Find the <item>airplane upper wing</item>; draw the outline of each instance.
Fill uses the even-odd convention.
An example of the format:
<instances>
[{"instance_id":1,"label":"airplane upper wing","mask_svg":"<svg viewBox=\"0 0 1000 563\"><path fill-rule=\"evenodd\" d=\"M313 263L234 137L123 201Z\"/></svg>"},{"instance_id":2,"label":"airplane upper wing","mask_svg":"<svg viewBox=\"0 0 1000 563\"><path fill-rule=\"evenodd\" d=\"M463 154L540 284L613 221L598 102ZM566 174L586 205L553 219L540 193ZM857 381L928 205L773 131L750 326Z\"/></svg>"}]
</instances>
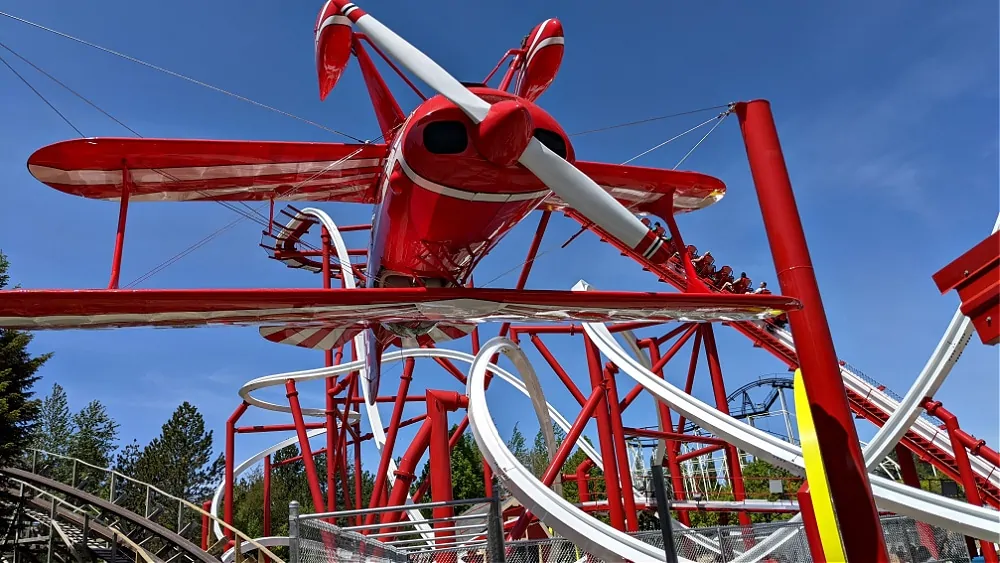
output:
<instances>
[{"instance_id":1,"label":"airplane upper wing","mask_svg":"<svg viewBox=\"0 0 1000 563\"><path fill-rule=\"evenodd\" d=\"M256 200L291 200L377 203L376 181L387 152L386 144L356 144L256 141L115 138L90 138L64 141L41 148L29 157L28 169L35 178L52 187L70 194L96 199L117 200L121 197L124 166L128 169L132 180L131 201Z\"/></svg>"},{"instance_id":2,"label":"airplane upper wing","mask_svg":"<svg viewBox=\"0 0 1000 563\"><path fill-rule=\"evenodd\" d=\"M725 184L719 179L700 173L586 161L576 161L575 166L599 185L622 204L636 211L649 212L648 204L658 200L665 195L674 192L674 205L678 213L691 211L703 208L716 202L722 198L726 189ZM553 193L542 205L555 209L566 207L566 203Z\"/></svg>"},{"instance_id":3,"label":"airplane upper wing","mask_svg":"<svg viewBox=\"0 0 1000 563\"><path fill-rule=\"evenodd\" d=\"M449 323L511 321L607 322L629 320L668 321L739 321L771 317L800 306L793 298L775 295L655 293L650 292L526 290L459 288L367 288L344 290L304 289L166 289L138 290L0 290L0 328L43 329L98 328L149 326L175 327L214 325L293 325L297 327L323 327L383 323L441 321Z\"/></svg>"}]
</instances>

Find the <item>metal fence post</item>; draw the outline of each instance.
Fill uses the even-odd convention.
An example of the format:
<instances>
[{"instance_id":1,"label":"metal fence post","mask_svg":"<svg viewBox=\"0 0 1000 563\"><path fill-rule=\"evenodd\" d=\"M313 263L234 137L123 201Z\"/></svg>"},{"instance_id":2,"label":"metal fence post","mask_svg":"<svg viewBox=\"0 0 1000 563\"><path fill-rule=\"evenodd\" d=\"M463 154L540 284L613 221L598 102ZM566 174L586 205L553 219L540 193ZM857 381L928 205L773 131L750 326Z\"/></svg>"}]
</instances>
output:
<instances>
[{"instance_id":1,"label":"metal fence post","mask_svg":"<svg viewBox=\"0 0 1000 563\"><path fill-rule=\"evenodd\" d=\"M299 502L292 500L289 504L289 563L299 563Z\"/></svg>"},{"instance_id":2,"label":"metal fence post","mask_svg":"<svg viewBox=\"0 0 1000 563\"><path fill-rule=\"evenodd\" d=\"M493 480L492 492L487 521L487 533L489 560L492 563L505 563L504 532L502 518L502 510L499 481L495 476Z\"/></svg>"},{"instance_id":3,"label":"metal fence post","mask_svg":"<svg viewBox=\"0 0 1000 563\"><path fill-rule=\"evenodd\" d=\"M53 496L51 500L51 507L49 517L50 517L49 532L49 536L47 542L47 548L46 563L53 563L53 557L54 539L57 532L56 531L54 525L57 508L57 502L56 497Z\"/></svg>"},{"instance_id":4,"label":"metal fence post","mask_svg":"<svg viewBox=\"0 0 1000 563\"><path fill-rule=\"evenodd\" d=\"M81 560L84 561L90 561L91 559L88 546L88 536L90 532L90 517L89 513L84 513L82 531L82 541L76 546Z\"/></svg>"},{"instance_id":5,"label":"metal fence post","mask_svg":"<svg viewBox=\"0 0 1000 563\"><path fill-rule=\"evenodd\" d=\"M665 561L668 563L677 563L678 561L676 550L673 539L673 534L671 512L670 507L665 488L665 484L662 465L656 464L651 466L654 492L659 516L665 554Z\"/></svg>"}]
</instances>

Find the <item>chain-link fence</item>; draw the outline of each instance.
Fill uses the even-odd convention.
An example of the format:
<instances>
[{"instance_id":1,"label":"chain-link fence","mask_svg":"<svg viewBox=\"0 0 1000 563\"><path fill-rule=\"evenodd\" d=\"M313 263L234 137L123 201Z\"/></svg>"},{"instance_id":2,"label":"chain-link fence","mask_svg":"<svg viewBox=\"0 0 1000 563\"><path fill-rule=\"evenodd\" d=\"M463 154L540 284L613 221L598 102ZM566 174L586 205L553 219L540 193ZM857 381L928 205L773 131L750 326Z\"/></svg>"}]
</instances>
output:
<instances>
[{"instance_id":1,"label":"chain-link fence","mask_svg":"<svg viewBox=\"0 0 1000 563\"><path fill-rule=\"evenodd\" d=\"M504 543L499 525L500 504L498 497L473 501L453 501L478 504L459 515L442 518L428 517L420 523L393 519L390 524L374 523L337 527L322 520L372 513L366 510L298 516L295 502L292 512L291 563L325 563L331 561L361 563L602 563L601 559L579 549L567 539L558 537ZM684 560L707 563L808 563L813 561L801 522L758 523L751 527L731 526L674 529L673 540L677 555ZM888 550L901 563L971 563L966 543L962 535L916 521L907 517L894 516L881 519ZM639 540L663 549L663 537L661 531L644 531L632 534ZM428 510L449 503L430 503L378 509L374 512L422 510L430 517ZM442 530L447 532L447 537L435 537Z\"/></svg>"},{"instance_id":2,"label":"chain-link fence","mask_svg":"<svg viewBox=\"0 0 1000 563\"><path fill-rule=\"evenodd\" d=\"M472 563L503 560L503 531L501 523L501 501L498 495L490 498L417 504L401 506L299 515L297 502L290 503L289 542L292 563L323 563L332 561L356 563L425 563L448 561ZM469 506L460 515L448 514L457 506ZM404 511L417 518L399 518ZM336 526L330 523L334 521L351 525Z\"/></svg>"}]
</instances>

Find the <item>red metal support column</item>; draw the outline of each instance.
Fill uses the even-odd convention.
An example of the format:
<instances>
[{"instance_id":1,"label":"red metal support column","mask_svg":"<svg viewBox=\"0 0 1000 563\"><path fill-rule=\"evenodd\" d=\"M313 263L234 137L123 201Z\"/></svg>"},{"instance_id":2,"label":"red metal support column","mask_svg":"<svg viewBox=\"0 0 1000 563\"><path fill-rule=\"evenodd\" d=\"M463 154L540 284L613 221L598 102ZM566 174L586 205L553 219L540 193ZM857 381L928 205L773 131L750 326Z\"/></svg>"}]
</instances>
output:
<instances>
[{"instance_id":1,"label":"red metal support column","mask_svg":"<svg viewBox=\"0 0 1000 563\"><path fill-rule=\"evenodd\" d=\"M968 502L976 506L982 506L983 504L965 446L961 442L957 434L959 427L957 417L941 407L941 401L928 400L924 405L928 413L941 419L945 424L953 450L955 462L958 467L966 497ZM981 553L987 563L998 563L998 554L991 541L980 540Z\"/></svg>"},{"instance_id":2,"label":"red metal support column","mask_svg":"<svg viewBox=\"0 0 1000 563\"><path fill-rule=\"evenodd\" d=\"M263 465L263 507L262 530L262 536L271 536L271 455L265 455Z\"/></svg>"},{"instance_id":3,"label":"red metal support column","mask_svg":"<svg viewBox=\"0 0 1000 563\"><path fill-rule=\"evenodd\" d=\"M353 443L354 449L354 470L355 508L361 508L363 505L363 484L361 462L361 454L360 423L355 425L356 431L356 435ZM360 514L356 516L356 525L362 525L362 517Z\"/></svg>"},{"instance_id":4,"label":"red metal support column","mask_svg":"<svg viewBox=\"0 0 1000 563\"><path fill-rule=\"evenodd\" d=\"M448 421L448 412L469 404L466 396L453 392L427 390L426 408L431 427L431 433L429 443L429 455L432 502L453 501L453 496ZM449 542L454 535L453 523L445 520L454 517L454 505L433 508L432 515L435 520L443 519L434 523L436 540L439 545Z\"/></svg>"},{"instance_id":5,"label":"red metal support column","mask_svg":"<svg viewBox=\"0 0 1000 563\"><path fill-rule=\"evenodd\" d=\"M706 324L701 327L705 349L705 353L711 378L717 409L725 415L729 415L728 400L723 377L713 328L711 324ZM741 466L739 460L739 453L736 447L730 444L726 448L726 460L730 477L732 490L735 501L745 501L746 495ZM751 519L745 511L739 511L738 516L740 525L746 527L751 526Z\"/></svg>"},{"instance_id":6,"label":"red metal support column","mask_svg":"<svg viewBox=\"0 0 1000 563\"><path fill-rule=\"evenodd\" d=\"M249 404L243 401L234 411L227 421L226 428L226 437L224 489L225 502L224 509L224 521L228 524L233 525L234 481L235 447L235 425L248 408ZM225 535L228 539L233 537L232 531L225 529Z\"/></svg>"},{"instance_id":7,"label":"red metal support column","mask_svg":"<svg viewBox=\"0 0 1000 563\"><path fill-rule=\"evenodd\" d=\"M613 440L614 440L617 466L622 493L623 507L625 511L626 531L631 532L637 532L639 528L631 470L626 447L624 429L622 421L613 364L609 363L604 370L604 377L608 402L608 408Z\"/></svg>"},{"instance_id":8,"label":"red metal support column","mask_svg":"<svg viewBox=\"0 0 1000 563\"><path fill-rule=\"evenodd\" d=\"M686 500L686 496L680 464L677 458L678 452L675 448L675 443L679 449L679 443L671 439L665 439L665 450L674 499L679 500ZM660 378L665 380L663 369L665 362L661 363L659 347L660 339L647 343L650 354L650 360L654 368L659 368L653 370ZM660 418L666 431L673 434L672 417L670 409L666 404L653 399L660 412ZM688 510L678 510L679 521L684 525L690 527L690 518ZM678 341L682 346L690 336L696 332L696 326L692 326ZM681 348L675 343L667 353L675 352ZM657 460L661 465L663 460ZM677 350L673 350L676 345Z\"/></svg>"},{"instance_id":9,"label":"red metal support column","mask_svg":"<svg viewBox=\"0 0 1000 563\"><path fill-rule=\"evenodd\" d=\"M811 554L814 563L826 563L819 532L809 490L808 484L804 484L797 493L797 497L807 540Z\"/></svg>"},{"instance_id":10,"label":"red metal support column","mask_svg":"<svg viewBox=\"0 0 1000 563\"><path fill-rule=\"evenodd\" d=\"M619 530L625 531L625 524L623 500L619 479L608 404L606 399L603 406L595 410L595 417L597 421L599 444L604 467L604 475L609 506L609 513L612 526ZM586 334L584 338L592 389L607 392L600 357L600 353L596 346Z\"/></svg>"},{"instance_id":11,"label":"red metal support column","mask_svg":"<svg viewBox=\"0 0 1000 563\"><path fill-rule=\"evenodd\" d=\"M920 481L912 454L901 442L895 446L895 450L901 474L904 484L919 489L921 488ZM935 559L939 557L937 546L931 526L923 522L916 522L917 532L922 544L928 549L931 555Z\"/></svg>"},{"instance_id":12,"label":"red metal support column","mask_svg":"<svg viewBox=\"0 0 1000 563\"><path fill-rule=\"evenodd\" d=\"M417 464L427 447L430 440L432 422L427 418L424 422L399 461L395 482L389 494L386 506L400 506L404 504L405 499L416 476L414 472ZM392 528L387 525L399 520L399 512L383 513L380 523L384 524L378 533L387 533Z\"/></svg>"},{"instance_id":13,"label":"red metal support column","mask_svg":"<svg viewBox=\"0 0 1000 563\"><path fill-rule=\"evenodd\" d=\"M381 500L382 494L386 487L388 466L392 457L398 431L405 404L404 400L409 388L415 364L415 358L407 358L404 362L404 366L400 381L385 443L382 449L382 454L376 474L369 508L375 508ZM371 513L366 516L365 524L370 525L374 523L375 513Z\"/></svg>"},{"instance_id":14,"label":"red metal support column","mask_svg":"<svg viewBox=\"0 0 1000 563\"><path fill-rule=\"evenodd\" d=\"M132 177L125 161L123 159L121 172L122 176L122 189L120 199L120 205L114 252L110 279L108 289L118 289L120 280L121 263L122 259L127 216L130 194L132 187Z\"/></svg>"},{"instance_id":15,"label":"red metal support column","mask_svg":"<svg viewBox=\"0 0 1000 563\"><path fill-rule=\"evenodd\" d=\"M791 184L768 101L757 100L737 104L734 111L738 116L781 293L800 300L803 309L788 312L790 328L797 350L815 426L817 441L829 480L831 498L841 530L845 554L849 562L889 562L882 529L840 372L837 358Z\"/></svg>"},{"instance_id":16,"label":"red metal support column","mask_svg":"<svg viewBox=\"0 0 1000 563\"><path fill-rule=\"evenodd\" d=\"M327 500L326 511L336 511L336 494L335 481L337 457L334 446L336 433L336 411L332 392L336 382L336 376L325 378L326 442L326 464ZM331 266L330 261L331 247L331 238L328 230L325 226L321 226L322 260L322 287L327 290L331 289ZM324 350L324 365L330 368L333 364L333 350Z\"/></svg>"},{"instance_id":17,"label":"red metal support column","mask_svg":"<svg viewBox=\"0 0 1000 563\"><path fill-rule=\"evenodd\" d=\"M201 523L201 549L204 551L208 551L210 534L211 521L207 513L211 512L212 501L206 501L201 505L206 514L202 514Z\"/></svg>"},{"instance_id":18,"label":"red metal support column","mask_svg":"<svg viewBox=\"0 0 1000 563\"><path fill-rule=\"evenodd\" d=\"M298 393L293 379L287 379L285 383L286 392L292 416L296 426L296 432L299 443L299 448L302 454L308 484L315 512L322 512L325 505L309 441L307 431L304 426L304 420L302 410L298 398Z\"/></svg>"}]
</instances>

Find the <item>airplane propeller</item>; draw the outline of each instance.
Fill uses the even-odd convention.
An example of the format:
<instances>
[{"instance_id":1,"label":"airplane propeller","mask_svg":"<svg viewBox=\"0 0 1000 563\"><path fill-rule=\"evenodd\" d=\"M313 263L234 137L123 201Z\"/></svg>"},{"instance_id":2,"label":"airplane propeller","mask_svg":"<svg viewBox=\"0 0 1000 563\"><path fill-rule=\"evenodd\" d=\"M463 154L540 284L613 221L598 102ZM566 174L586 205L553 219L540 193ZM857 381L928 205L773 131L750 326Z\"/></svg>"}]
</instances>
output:
<instances>
[{"instance_id":1,"label":"airplane propeller","mask_svg":"<svg viewBox=\"0 0 1000 563\"><path fill-rule=\"evenodd\" d=\"M562 199L586 218L634 249L645 239L651 244L648 252L652 253L656 238L650 238L649 231L632 213L586 175L531 136L529 130L522 149L515 160L529 170ZM457 106L481 129L485 122L501 121L518 109L502 102L492 106L469 90L429 57L354 4L343 0L331 0L368 38L404 67ZM494 118L490 113L503 113Z\"/></svg>"},{"instance_id":2,"label":"airplane propeller","mask_svg":"<svg viewBox=\"0 0 1000 563\"><path fill-rule=\"evenodd\" d=\"M534 137L530 114L519 100L507 100L491 104L477 96L430 58L356 5L344 0L329 0L320 19L326 21L336 11L345 16L382 50L421 80L460 108L478 128L472 135L474 144L484 157L499 165L509 165L518 162L529 170L564 201L587 219L631 247L642 250L648 258L665 258L669 255L661 240L621 204L584 173L546 147ZM374 401L378 383L378 367L369 363L368 376L369 401ZM339 75L339 66L321 73L321 77ZM369 336L368 341L371 349L374 338Z\"/></svg>"}]
</instances>

